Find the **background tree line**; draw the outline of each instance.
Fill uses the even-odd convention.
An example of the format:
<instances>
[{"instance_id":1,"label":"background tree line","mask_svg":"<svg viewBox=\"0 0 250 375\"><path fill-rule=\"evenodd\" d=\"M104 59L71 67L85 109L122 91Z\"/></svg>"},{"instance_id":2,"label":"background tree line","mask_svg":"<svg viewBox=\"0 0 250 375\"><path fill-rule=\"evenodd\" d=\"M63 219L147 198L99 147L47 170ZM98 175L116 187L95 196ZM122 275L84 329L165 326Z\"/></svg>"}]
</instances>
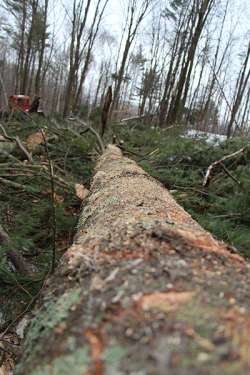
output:
<instances>
[{"instance_id":1,"label":"background tree line","mask_svg":"<svg viewBox=\"0 0 250 375\"><path fill-rule=\"evenodd\" d=\"M162 127L166 127L183 122L202 130L223 132L230 136L237 132L248 132L250 113L250 31L246 22L250 7L246 5L246 16L235 13L236 5L234 0L161 0L127 0L119 5L122 15L122 23L115 21L114 2L110 0L75 0L71 3L64 0L58 4L51 0L1 0L2 10L0 20L0 65L1 107L6 106L8 94L19 93L33 96L38 95L43 98L45 111L67 115L76 112L86 116L101 105L108 86L113 85L112 117L118 118L137 115ZM114 21L119 25L117 34L112 28Z\"/></svg>"}]
</instances>

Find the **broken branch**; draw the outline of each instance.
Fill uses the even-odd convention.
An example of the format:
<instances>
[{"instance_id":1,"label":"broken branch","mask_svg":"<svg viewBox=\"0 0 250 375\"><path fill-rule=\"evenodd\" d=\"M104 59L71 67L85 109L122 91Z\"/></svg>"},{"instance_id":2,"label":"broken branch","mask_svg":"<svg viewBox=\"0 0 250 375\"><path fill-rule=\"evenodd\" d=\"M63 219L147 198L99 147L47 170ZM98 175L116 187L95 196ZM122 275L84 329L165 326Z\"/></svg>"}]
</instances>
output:
<instances>
[{"instance_id":1,"label":"broken branch","mask_svg":"<svg viewBox=\"0 0 250 375\"><path fill-rule=\"evenodd\" d=\"M103 142L100 136L96 130L89 124L83 121L78 118L76 119L78 122L78 123L82 125L87 129L95 136L100 147L102 154L105 150L105 147Z\"/></svg>"},{"instance_id":2,"label":"broken branch","mask_svg":"<svg viewBox=\"0 0 250 375\"><path fill-rule=\"evenodd\" d=\"M203 182L203 187L207 187L210 183L211 179L211 174L214 168L219 165L223 165L222 163L227 160L241 154L246 150L249 145L249 144L239 150L229 155L224 156L223 158L212 163L208 168L205 176ZM223 169L225 170L224 167ZM231 175L230 177L232 177ZM238 181L237 182L238 184Z\"/></svg>"},{"instance_id":3,"label":"broken branch","mask_svg":"<svg viewBox=\"0 0 250 375\"><path fill-rule=\"evenodd\" d=\"M3 244L4 245L9 243L10 241L9 235L7 233L0 224L0 244Z\"/></svg>"},{"instance_id":4,"label":"broken branch","mask_svg":"<svg viewBox=\"0 0 250 375\"><path fill-rule=\"evenodd\" d=\"M4 138L12 142L16 142L16 144L21 151L29 161L31 163L33 163L33 160L31 155L24 146L19 138L20 137L12 137L8 135L5 129L1 123L0 126L0 127L2 131Z\"/></svg>"}]
</instances>

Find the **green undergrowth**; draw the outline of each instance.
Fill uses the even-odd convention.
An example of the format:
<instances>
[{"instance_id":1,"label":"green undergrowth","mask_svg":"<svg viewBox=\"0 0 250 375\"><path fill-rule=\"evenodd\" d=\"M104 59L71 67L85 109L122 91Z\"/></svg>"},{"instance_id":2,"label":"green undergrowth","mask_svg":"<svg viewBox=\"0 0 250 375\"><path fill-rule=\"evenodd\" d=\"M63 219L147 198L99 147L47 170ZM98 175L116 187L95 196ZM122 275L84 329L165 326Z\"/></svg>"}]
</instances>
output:
<instances>
[{"instance_id":1,"label":"green undergrowth","mask_svg":"<svg viewBox=\"0 0 250 375\"><path fill-rule=\"evenodd\" d=\"M0 142L0 177L5 180L0 181L0 223L8 234L10 238L10 243L0 247L0 328L14 319L34 298L43 284L44 278L50 270L51 266L53 248L56 247L56 263L71 244L75 231L82 201L76 196L75 184L89 185L94 162L92 154L95 146L95 138L86 132L81 136L77 135L81 129L77 129L76 135L67 129L67 124L62 122L58 125L48 120L34 117L21 123L15 120L3 125L9 136L18 136L26 147L27 138L32 134L39 133L42 128L45 133L48 146L49 157L44 145L38 145L32 154L33 164L27 162L17 146L13 150L13 144L10 152L6 152L6 142L3 150ZM7 255L9 250L13 250L22 256L31 269L32 274L28 275L15 267ZM52 205L51 180L48 158L53 163L55 192ZM56 228L54 224L54 210L55 208ZM57 232L54 242L54 228ZM12 187L11 182L18 185Z\"/></svg>"},{"instance_id":2,"label":"green undergrowth","mask_svg":"<svg viewBox=\"0 0 250 375\"><path fill-rule=\"evenodd\" d=\"M202 185L206 171L210 164L219 159L236 151L249 144L250 140L246 138L234 138L217 146L207 144L205 140L189 139L182 137L184 129L179 127L166 130L153 129L144 125L132 127L115 126L113 130L124 143L123 146L128 156L133 158L150 174L159 180L170 190L177 201L205 228L213 233L217 238L225 241L235 247L246 257L250 257L250 196L249 192L250 174L250 147L243 153L224 162L225 166L229 173L225 172L221 166L215 168L209 186L205 188Z\"/></svg>"}]
</instances>

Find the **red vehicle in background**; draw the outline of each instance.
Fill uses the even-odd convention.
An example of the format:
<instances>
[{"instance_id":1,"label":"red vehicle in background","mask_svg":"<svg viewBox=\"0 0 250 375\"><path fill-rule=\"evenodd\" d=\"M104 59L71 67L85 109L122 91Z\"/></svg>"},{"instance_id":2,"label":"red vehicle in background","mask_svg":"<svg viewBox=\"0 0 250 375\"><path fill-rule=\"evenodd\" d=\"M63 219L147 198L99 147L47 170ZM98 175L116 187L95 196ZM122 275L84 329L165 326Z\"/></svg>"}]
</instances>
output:
<instances>
[{"instance_id":1,"label":"red vehicle in background","mask_svg":"<svg viewBox=\"0 0 250 375\"><path fill-rule=\"evenodd\" d=\"M20 110L24 112L29 112L30 108L30 98L29 96L21 95L13 95L9 97L9 106L11 111Z\"/></svg>"},{"instance_id":2,"label":"red vehicle in background","mask_svg":"<svg viewBox=\"0 0 250 375\"><path fill-rule=\"evenodd\" d=\"M45 116L42 108L41 107L40 96L35 96L32 102L30 102L30 96L24 95L11 95L8 99L8 108L6 109L0 109L0 119L6 120L7 121L8 120L10 116L14 115L19 117L25 116L25 113L30 114L36 113L37 114L44 117Z\"/></svg>"}]
</instances>

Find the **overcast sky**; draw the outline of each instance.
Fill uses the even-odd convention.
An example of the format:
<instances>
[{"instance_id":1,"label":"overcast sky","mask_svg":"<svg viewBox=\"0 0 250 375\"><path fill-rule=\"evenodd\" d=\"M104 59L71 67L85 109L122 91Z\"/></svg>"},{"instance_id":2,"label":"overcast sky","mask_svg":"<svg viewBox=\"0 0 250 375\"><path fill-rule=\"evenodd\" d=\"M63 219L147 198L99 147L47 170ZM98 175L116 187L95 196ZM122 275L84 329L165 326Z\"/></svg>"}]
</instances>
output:
<instances>
[{"instance_id":1,"label":"overcast sky","mask_svg":"<svg viewBox=\"0 0 250 375\"><path fill-rule=\"evenodd\" d=\"M234 35L236 39L233 54L233 58L231 68L232 75L238 71L239 67L239 53L244 51L248 40L246 35L250 36L250 0L230 0L230 4L227 19L227 24L224 33L224 39L226 40L228 35L228 31L232 29L234 30ZM95 50L95 62L89 75L94 75L96 67L100 61L103 54L109 54L115 58L125 20L126 6L129 0L109 0L109 2L105 12L105 16L102 24L105 29L114 36L116 40L116 44L108 46L105 46L105 51L99 43ZM72 0L50 0L50 12L49 16L50 28L50 32L56 35L56 47L62 48L69 35L69 30L69 18L72 8ZM145 32L149 30L151 20L149 16L140 30L139 42L142 41L142 45L145 53L148 49L146 37L143 38ZM157 2L163 4L163 6L168 4L169 0L154 0ZM215 0L218 4L223 3L227 0ZM215 27L215 32L214 39L216 40L217 36ZM0 4L3 4L4 0L0 0ZM4 12L2 7L2 11L0 14ZM218 33L219 26L217 30Z\"/></svg>"},{"instance_id":2,"label":"overcast sky","mask_svg":"<svg viewBox=\"0 0 250 375\"><path fill-rule=\"evenodd\" d=\"M106 26L118 35L121 31L124 18L127 0L109 0L109 3L107 7L105 19ZM239 23L238 27L242 32L246 31L250 29L250 0L230 0L230 6L231 12L235 22L238 21ZM64 7L70 10L72 6L72 0L52 0L51 5L52 13L54 9L55 17L57 20L57 24L62 23L65 15ZM163 4L167 4L170 2L167 0L158 0ZM222 0L216 0L217 2Z\"/></svg>"},{"instance_id":3,"label":"overcast sky","mask_svg":"<svg viewBox=\"0 0 250 375\"><path fill-rule=\"evenodd\" d=\"M228 27L230 27L231 21L234 25L235 31L235 35L240 36L245 35L247 31L250 31L250 0L230 0L230 11L228 17L227 16ZM118 40L122 31L122 27L124 22L126 5L129 0L109 0L109 2L105 12L104 25L106 29L113 33ZM63 34L68 33L65 29L65 21L68 17L65 13L65 8L70 12L72 8L72 0L50 0L50 18L51 30L54 25L57 40L61 40ZM4 0L0 0L0 15L5 13L3 8ZM156 0L157 3L168 4L169 0ZM224 2L227 0L214 0L217 2Z\"/></svg>"}]
</instances>

